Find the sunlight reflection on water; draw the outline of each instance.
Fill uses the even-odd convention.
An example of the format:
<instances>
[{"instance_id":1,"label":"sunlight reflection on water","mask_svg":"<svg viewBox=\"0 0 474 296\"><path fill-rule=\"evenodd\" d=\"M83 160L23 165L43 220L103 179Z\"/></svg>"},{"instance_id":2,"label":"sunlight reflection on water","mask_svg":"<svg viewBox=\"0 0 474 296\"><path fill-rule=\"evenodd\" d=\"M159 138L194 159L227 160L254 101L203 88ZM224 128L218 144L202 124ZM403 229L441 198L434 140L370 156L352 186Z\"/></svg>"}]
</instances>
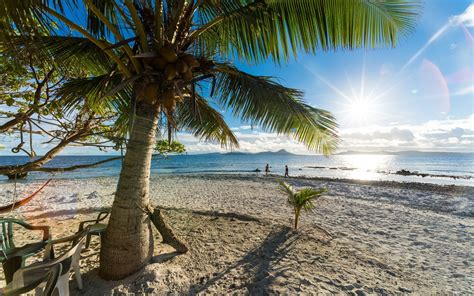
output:
<instances>
[{"instance_id":1,"label":"sunlight reflection on water","mask_svg":"<svg viewBox=\"0 0 474 296\"><path fill-rule=\"evenodd\" d=\"M388 164L393 160L393 155L380 155L363 154L359 155L348 155L344 156L345 166L347 168L355 168L348 176L355 179L368 180L378 179L377 177L381 175L378 172L388 167Z\"/></svg>"}]
</instances>

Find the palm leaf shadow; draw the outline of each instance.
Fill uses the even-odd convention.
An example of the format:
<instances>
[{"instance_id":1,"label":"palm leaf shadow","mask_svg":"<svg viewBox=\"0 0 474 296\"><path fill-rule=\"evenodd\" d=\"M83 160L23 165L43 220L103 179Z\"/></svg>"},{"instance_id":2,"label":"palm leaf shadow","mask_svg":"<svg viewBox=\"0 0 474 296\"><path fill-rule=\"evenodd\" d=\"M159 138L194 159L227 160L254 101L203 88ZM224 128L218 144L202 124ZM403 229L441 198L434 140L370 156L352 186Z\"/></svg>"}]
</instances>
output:
<instances>
[{"instance_id":1,"label":"palm leaf shadow","mask_svg":"<svg viewBox=\"0 0 474 296\"><path fill-rule=\"evenodd\" d=\"M239 286L231 287L234 290L246 287L251 294L259 294L266 291L278 275L272 272L272 267L287 255L293 244L297 240L298 236L293 234L296 233L289 227L284 226L270 232L262 243L257 247L248 253L238 261L203 284L192 284L187 294L191 295L195 295L206 290L228 274L237 269L243 270L243 274L251 274L251 281L243 283Z\"/></svg>"}]
</instances>

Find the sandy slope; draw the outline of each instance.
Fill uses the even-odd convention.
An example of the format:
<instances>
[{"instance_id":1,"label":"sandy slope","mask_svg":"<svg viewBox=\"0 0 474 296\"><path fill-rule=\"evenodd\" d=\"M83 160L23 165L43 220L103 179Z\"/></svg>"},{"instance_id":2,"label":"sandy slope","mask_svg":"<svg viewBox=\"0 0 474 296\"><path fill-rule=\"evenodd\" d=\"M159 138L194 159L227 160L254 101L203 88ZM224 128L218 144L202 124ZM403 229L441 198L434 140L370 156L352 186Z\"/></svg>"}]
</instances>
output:
<instances>
[{"instance_id":1,"label":"sandy slope","mask_svg":"<svg viewBox=\"0 0 474 296\"><path fill-rule=\"evenodd\" d=\"M80 293L71 281L72 292L81 295L109 294L113 288L116 292L178 293L183 294L236 292L240 294L282 293L286 294L307 293L391 294L413 292L417 294L448 293L469 293L474 285L474 239L474 192L472 188L424 186L414 184L380 183L360 184L324 180L290 179L294 186L328 186L330 193L318 201L316 212L303 215L302 228L296 233L289 228L291 215L283 194L277 190L278 179L249 176L178 176L174 177L153 178L151 185L154 204L166 207L166 214L176 230L190 244L192 252L175 257L169 247L161 245L157 234L157 249L153 264L122 282L104 282L96 276L99 240L95 240L91 249L84 252L82 261L86 289ZM53 236L60 237L75 231L79 220L92 217L97 209L111 206L116 181L113 177L90 180L57 180L43 193L42 197L22 209L21 216L34 224L49 224L53 226ZM0 189L0 200L4 205L11 197L12 185L1 184ZM320 230L318 226L330 231L334 235L332 240ZM19 185L22 190L33 190L34 185Z\"/></svg>"}]
</instances>

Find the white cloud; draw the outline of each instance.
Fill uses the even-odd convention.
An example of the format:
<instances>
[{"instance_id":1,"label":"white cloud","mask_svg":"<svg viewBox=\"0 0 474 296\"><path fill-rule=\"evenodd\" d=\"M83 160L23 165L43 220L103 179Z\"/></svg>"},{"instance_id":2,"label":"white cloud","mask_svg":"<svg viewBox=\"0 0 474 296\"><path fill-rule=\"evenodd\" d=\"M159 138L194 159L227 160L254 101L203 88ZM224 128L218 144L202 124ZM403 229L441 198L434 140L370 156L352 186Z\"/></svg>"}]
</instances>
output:
<instances>
[{"instance_id":1,"label":"white cloud","mask_svg":"<svg viewBox=\"0 0 474 296\"><path fill-rule=\"evenodd\" d=\"M451 24L458 25L463 25L467 27L474 27L474 2L467 7L467 8L462 14L451 17L450 20Z\"/></svg>"},{"instance_id":2,"label":"white cloud","mask_svg":"<svg viewBox=\"0 0 474 296\"><path fill-rule=\"evenodd\" d=\"M462 119L453 119L433 120L418 124L407 124L393 123L387 126L372 126L361 128L344 129L340 131L342 142L339 148L340 151L350 150L365 151L401 151L406 150L474 152L474 113L470 116ZM276 151L281 149L300 154L310 154L303 144L299 143L290 137L255 129L253 130L240 130L235 132L240 142L240 151L247 152ZM203 142L188 133L178 133L178 140L185 144L187 151L193 153L228 152L218 144ZM90 148L76 147L68 147L64 154L76 155L81 154L100 154L98 150ZM11 137L9 142L3 137L0 141L5 147L0 154L11 155L10 148L17 144ZM42 154L49 147L44 147L37 153Z\"/></svg>"},{"instance_id":3,"label":"white cloud","mask_svg":"<svg viewBox=\"0 0 474 296\"><path fill-rule=\"evenodd\" d=\"M251 130L259 128L257 126L247 125L242 125L242 126L231 128L232 131Z\"/></svg>"},{"instance_id":4,"label":"white cloud","mask_svg":"<svg viewBox=\"0 0 474 296\"><path fill-rule=\"evenodd\" d=\"M346 150L363 150L367 151L376 150L388 150L392 151L411 150L436 151L451 151L474 152L474 114L464 119L454 119L434 120L426 122L422 124L414 125L378 126L342 130L342 136L343 142L341 149Z\"/></svg>"},{"instance_id":5,"label":"white cloud","mask_svg":"<svg viewBox=\"0 0 474 296\"><path fill-rule=\"evenodd\" d=\"M457 91L451 94L453 96L459 96L471 94L474 94L474 85L471 85Z\"/></svg>"},{"instance_id":6,"label":"white cloud","mask_svg":"<svg viewBox=\"0 0 474 296\"><path fill-rule=\"evenodd\" d=\"M451 151L474 152L474 114L469 117L462 119L454 119L434 120L419 124L393 124L389 126L374 126L361 128L345 129L339 131L343 142L338 150L378 151L382 150L393 151L411 150L434 151ZM248 152L275 151L282 149L295 153L306 154L310 153L302 144L289 137L257 130L243 132L237 130L236 135L241 143L238 151ZM185 144L188 151L194 153L217 152L227 152L217 144L205 143L199 141L190 134L179 134L179 140Z\"/></svg>"}]
</instances>

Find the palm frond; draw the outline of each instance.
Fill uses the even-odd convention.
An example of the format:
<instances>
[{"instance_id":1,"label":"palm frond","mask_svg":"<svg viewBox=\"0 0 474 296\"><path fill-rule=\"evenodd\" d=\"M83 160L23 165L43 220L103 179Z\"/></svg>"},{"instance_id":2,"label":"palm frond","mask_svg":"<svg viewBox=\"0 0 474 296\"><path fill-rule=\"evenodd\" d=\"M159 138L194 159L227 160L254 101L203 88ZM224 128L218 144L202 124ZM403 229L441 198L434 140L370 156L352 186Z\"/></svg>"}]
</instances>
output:
<instances>
[{"instance_id":1,"label":"palm frond","mask_svg":"<svg viewBox=\"0 0 474 296\"><path fill-rule=\"evenodd\" d=\"M119 106L124 105L128 105L132 97L132 90L131 86L126 86L112 96L107 96L107 93L122 81L122 76L117 74L113 75L107 74L86 78L72 79L63 84L58 90L56 94L65 110L70 111L82 101L91 110L101 114L111 111L116 111L120 110Z\"/></svg>"},{"instance_id":2,"label":"palm frond","mask_svg":"<svg viewBox=\"0 0 474 296\"><path fill-rule=\"evenodd\" d=\"M45 8L51 7L57 9L62 12L66 9L73 10L77 8L78 0L6 0L2 0L0 4L0 35L2 38L6 35L11 35L16 33L20 33L26 35L33 35L42 34L56 29L56 24L53 18L52 18L45 12Z\"/></svg>"},{"instance_id":3,"label":"palm frond","mask_svg":"<svg viewBox=\"0 0 474 296\"><path fill-rule=\"evenodd\" d=\"M285 182L280 182L280 187L281 191L289 196L289 197L294 195L295 193L295 191L292 186Z\"/></svg>"},{"instance_id":4,"label":"palm frond","mask_svg":"<svg viewBox=\"0 0 474 296\"><path fill-rule=\"evenodd\" d=\"M238 147L238 141L231 129L227 125L222 115L209 105L207 101L200 96L196 94L195 97L187 97L182 103L178 104L177 109L176 116L178 127L191 132L196 136L206 141L215 141L221 144L222 146L230 148Z\"/></svg>"},{"instance_id":5,"label":"palm frond","mask_svg":"<svg viewBox=\"0 0 474 296\"><path fill-rule=\"evenodd\" d=\"M116 0L84 0L87 7L87 28L93 35L97 37L101 37L106 36L110 34L110 29L105 24L98 16L95 12L96 9L102 16L104 16L109 23L117 28L118 23L119 21L118 14L115 10L115 4Z\"/></svg>"},{"instance_id":6,"label":"palm frond","mask_svg":"<svg viewBox=\"0 0 474 296\"><path fill-rule=\"evenodd\" d=\"M217 68L216 96L221 104L232 111L235 116L240 118L244 121L253 123L260 126L265 130L287 135L291 135L297 140L304 143L310 149L327 154L334 150L338 144L337 125L334 118L330 112L312 107L304 103L301 91L285 87L277 83L269 77L255 76L248 74L228 65L220 64Z\"/></svg>"},{"instance_id":7,"label":"palm frond","mask_svg":"<svg viewBox=\"0 0 474 296\"><path fill-rule=\"evenodd\" d=\"M397 40L413 30L421 5L419 0L388 0L384 1L362 0L271 0L259 1L241 0L229 5L230 1L219 1L226 3L222 9L221 5L213 8L209 5L202 5L202 18L213 26L204 31L200 35L201 48L213 49L221 54L229 56L236 56L243 60L254 62L261 62L270 57L276 62L286 61L300 50L307 52L314 53L319 50L353 49L359 47L396 46ZM266 5L257 5L250 9L243 9L256 1ZM243 17L229 11L245 12Z\"/></svg>"},{"instance_id":8,"label":"palm frond","mask_svg":"<svg viewBox=\"0 0 474 296\"><path fill-rule=\"evenodd\" d=\"M72 68L75 72L84 72L99 75L104 73L110 71L114 64L104 52L89 40L83 37L63 36L38 36L25 38L17 35L12 35L5 39L0 39L0 51L12 54L25 52L38 58L38 59L47 61L65 72L70 72Z\"/></svg>"},{"instance_id":9,"label":"palm frond","mask_svg":"<svg viewBox=\"0 0 474 296\"><path fill-rule=\"evenodd\" d=\"M296 194L295 199L296 200L298 205L306 211L310 211L314 209L315 207L313 200L325 193L328 191L324 188L320 189L307 188L303 188Z\"/></svg>"}]
</instances>

